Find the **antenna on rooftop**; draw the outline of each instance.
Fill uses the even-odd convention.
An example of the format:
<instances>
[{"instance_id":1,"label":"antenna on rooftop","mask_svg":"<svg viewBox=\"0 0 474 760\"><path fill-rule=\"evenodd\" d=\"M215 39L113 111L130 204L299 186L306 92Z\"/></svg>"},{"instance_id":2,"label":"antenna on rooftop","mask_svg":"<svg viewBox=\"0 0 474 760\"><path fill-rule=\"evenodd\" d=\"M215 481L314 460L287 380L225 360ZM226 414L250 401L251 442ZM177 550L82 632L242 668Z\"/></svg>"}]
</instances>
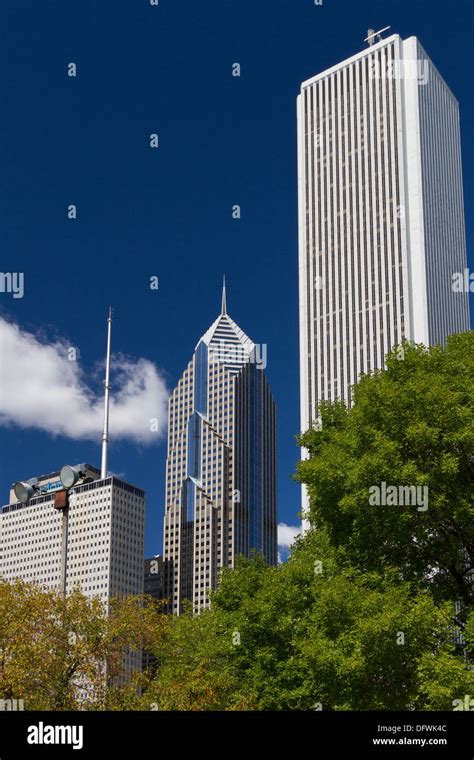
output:
<instances>
[{"instance_id":1,"label":"antenna on rooftop","mask_svg":"<svg viewBox=\"0 0 474 760\"><path fill-rule=\"evenodd\" d=\"M364 40L369 46L373 46L377 42L382 41L382 33L390 29L390 26L387 26L381 30L375 31L372 29L368 29L367 36Z\"/></svg>"},{"instance_id":2,"label":"antenna on rooftop","mask_svg":"<svg viewBox=\"0 0 474 760\"><path fill-rule=\"evenodd\" d=\"M107 477L107 464L109 433L109 403L110 381L110 362L111 340L112 308L109 307L107 344L106 367L106 374L104 388L104 424L102 440L101 480Z\"/></svg>"}]
</instances>

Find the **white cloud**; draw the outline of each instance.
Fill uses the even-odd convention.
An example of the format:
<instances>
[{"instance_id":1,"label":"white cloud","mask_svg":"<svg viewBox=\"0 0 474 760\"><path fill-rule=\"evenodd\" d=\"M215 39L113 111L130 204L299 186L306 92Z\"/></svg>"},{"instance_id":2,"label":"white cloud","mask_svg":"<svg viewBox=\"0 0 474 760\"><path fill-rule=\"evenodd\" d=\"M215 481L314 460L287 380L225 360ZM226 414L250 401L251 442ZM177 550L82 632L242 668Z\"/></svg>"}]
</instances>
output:
<instances>
[{"instance_id":1,"label":"white cloud","mask_svg":"<svg viewBox=\"0 0 474 760\"><path fill-rule=\"evenodd\" d=\"M278 555L278 561L283 562L287 557L291 546L296 537L301 533L301 526L290 526L284 523L278 523L278 546L279 550Z\"/></svg>"},{"instance_id":2,"label":"white cloud","mask_svg":"<svg viewBox=\"0 0 474 760\"><path fill-rule=\"evenodd\" d=\"M290 526L284 523L279 523L278 528L278 545L282 547L289 548L295 539L301 532L301 526Z\"/></svg>"},{"instance_id":3,"label":"white cloud","mask_svg":"<svg viewBox=\"0 0 474 760\"><path fill-rule=\"evenodd\" d=\"M74 439L89 439L100 441L103 419L103 394L101 390L92 390L78 360L70 361L67 354L70 347L64 339L50 343L42 342L35 336L0 318L0 425L39 429L54 435L60 435ZM145 358L133 360L120 354L112 355L111 374L110 437L116 439L129 439L142 443L153 443L165 432L167 421L167 406L168 392L164 379L155 365ZM152 419L157 421L152 431Z\"/></svg>"}]
</instances>

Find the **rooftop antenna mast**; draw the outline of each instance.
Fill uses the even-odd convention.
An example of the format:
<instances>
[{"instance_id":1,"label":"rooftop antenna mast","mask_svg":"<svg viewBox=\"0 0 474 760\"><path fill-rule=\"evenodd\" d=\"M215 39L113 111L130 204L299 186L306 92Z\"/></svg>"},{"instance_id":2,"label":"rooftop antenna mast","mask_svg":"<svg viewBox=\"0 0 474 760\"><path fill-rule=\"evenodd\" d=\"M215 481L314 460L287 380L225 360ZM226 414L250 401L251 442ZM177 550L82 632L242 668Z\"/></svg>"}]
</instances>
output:
<instances>
[{"instance_id":1,"label":"rooftop antenna mast","mask_svg":"<svg viewBox=\"0 0 474 760\"><path fill-rule=\"evenodd\" d=\"M109 431L109 405L110 383L110 362L111 342L112 308L109 306L107 346L106 367L106 374L104 388L105 392L104 397L104 424L102 440L101 478L102 479L107 478Z\"/></svg>"},{"instance_id":2,"label":"rooftop antenna mast","mask_svg":"<svg viewBox=\"0 0 474 760\"><path fill-rule=\"evenodd\" d=\"M221 315L225 315L227 314L226 295L226 289L225 274L223 277L222 302L221 307Z\"/></svg>"},{"instance_id":3,"label":"rooftop antenna mast","mask_svg":"<svg viewBox=\"0 0 474 760\"><path fill-rule=\"evenodd\" d=\"M392 27L388 26L380 30L376 31L372 29L368 29L367 36L364 40L369 46L373 46L377 42L381 41L382 37L382 33L390 29Z\"/></svg>"}]
</instances>

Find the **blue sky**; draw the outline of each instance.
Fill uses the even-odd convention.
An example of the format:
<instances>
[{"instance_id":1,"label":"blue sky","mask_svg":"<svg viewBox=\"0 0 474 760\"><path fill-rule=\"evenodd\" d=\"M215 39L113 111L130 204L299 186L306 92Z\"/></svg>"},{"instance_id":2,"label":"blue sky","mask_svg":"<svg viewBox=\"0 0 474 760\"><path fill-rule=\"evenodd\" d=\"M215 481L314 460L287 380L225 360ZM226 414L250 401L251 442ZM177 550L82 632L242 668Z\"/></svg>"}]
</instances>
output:
<instances>
[{"instance_id":1,"label":"blue sky","mask_svg":"<svg viewBox=\"0 0 474 760\"><path fill-rule=\"evenodd\" d=\"M52 0L0 0L0 52L2 111L0 127L0 246L3 272L25 272L25 295L21 300L0 293L0 316L42 341L77 348L82 381L94 394L101 393L101 373L96 369L104 354L107 307L114 305L113 350L123 354L120 366L126 374L129 360L143 359L156 364L168 388L173 387L191 357L196 343L219 312L222 274L227 274L229 313L255 342L268 345L268 374L278 409L279 521L296 525L300 490L291 479L299 453L294 439L299 427L297 288L296 138L295 102L300 82L363 48L367 28L389 26L404 37L417 35L460 102L466 210L472 209L472 2L458 0L450 5L416 0L324 0L320 7L311 0L217 0L210 2L163 0L154 8L145 0ZM7 503L9 483L80 461L100 464L100 428L95 442L73 421L66 436L35 429L36 412L32 409L23 426L0 425L0 502ZM110 469L148 491L147 554L161 550L164 497L165 436L150 444L128 439L111 441ZM473 225L467 212L468 250L472 253ZM159 133L159 149L149 148L149 134ZM67 219L67 205L77 204L77 220ZM240 204L243 218L232 220L231 205ZM77 63L77 78L66 76L69 62ZM241 63L241 78L230 75L234 62ZM159 290L149 290L149 279L159 277ZM45 428L45 415L37 408Z\"/></svg>"}]
</instances>

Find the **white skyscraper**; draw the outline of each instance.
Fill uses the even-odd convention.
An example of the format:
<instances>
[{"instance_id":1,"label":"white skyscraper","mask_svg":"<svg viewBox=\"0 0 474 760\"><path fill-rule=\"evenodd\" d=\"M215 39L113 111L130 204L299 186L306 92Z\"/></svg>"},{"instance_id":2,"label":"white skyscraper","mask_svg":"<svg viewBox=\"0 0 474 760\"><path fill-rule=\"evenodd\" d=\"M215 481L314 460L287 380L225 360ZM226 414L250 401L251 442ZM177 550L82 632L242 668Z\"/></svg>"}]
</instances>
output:
<instances>
[{"instance_id":1,"label":"white skyscraper","mask_svg":"<svg viewBox=\"0 0 474 760\"><path fill-rule=\"evenodd\" d=\"M8 581L20 579L69 594L76 585L89 597L98 596L106 605L112 597L143 594L144 563L145 495L143 491L112 476L101 479L99 471L89 465L78 465L77 469L84 473L84 477L67 493L61 482L59 471L35 479L35 491L26 503L19 502L12 488L8 504L0 509L0 577Z\"/></svg>"},{"instance_id":2,"label":"white skyscraper","mask_svg":"<svg viewBox=\"0 0 474 760\"><path fill-rule=\"evenodd\" d=\"M445 341L446 336L469 328L468 294L452 291L452 274L465 271L466 258L458 103L415 36L403 41L397 34L383 39L373 34L366 49L303 83L297 100L298 138L299 260L301 427L305 431L316 418L319 401L340 398L350 403L350 386L357 382L360 373L383 367L386 353L404 338L429 345Z\"/></svg>"},{"instance_id":3,"label":"white skyscraper","mask_svg":"<svg viewBox=\"0 0 474 760\"><path fill-rule=\"evenodd\" d=\"M113 598L144 594L144 564L145 492L112 476L101 478L99 470L87 465L77 465L74 469L84 474L73 488L66 490L60 479L60 471L34 478L23 485L34 482L34 492L25 503L19 502L12 488L8 505L0 508L0 578L10 582L18 579L69 594L77 587L87 596L99 598L107 610ZM141 669L142 651L126 651L123 657L124 674L116 682L123 683L132 671Z\"/></svg>"}]
</instances>

